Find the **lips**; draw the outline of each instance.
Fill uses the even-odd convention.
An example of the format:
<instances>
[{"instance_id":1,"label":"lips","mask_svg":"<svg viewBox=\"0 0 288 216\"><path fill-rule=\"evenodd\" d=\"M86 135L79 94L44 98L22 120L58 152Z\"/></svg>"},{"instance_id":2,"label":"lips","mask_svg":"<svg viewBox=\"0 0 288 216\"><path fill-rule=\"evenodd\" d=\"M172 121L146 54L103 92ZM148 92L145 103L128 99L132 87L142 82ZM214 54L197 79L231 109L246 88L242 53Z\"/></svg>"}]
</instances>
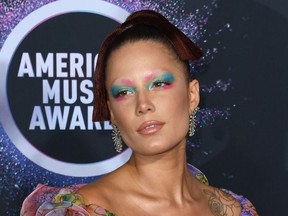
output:
<instances>
[{"instance_id":1,"label":"lips","mask_svg":"<svg viewBox=\"0 0 288 216\"><path fill-rule=\"evenodd\" d=\"M154 121L155 120L151 121L147 121L140 125L140 126L137 131L139 133L143 135L147 135L155 133L159 131L164 125L164 123L159 121Z\"/></svg>"}]
</instances>

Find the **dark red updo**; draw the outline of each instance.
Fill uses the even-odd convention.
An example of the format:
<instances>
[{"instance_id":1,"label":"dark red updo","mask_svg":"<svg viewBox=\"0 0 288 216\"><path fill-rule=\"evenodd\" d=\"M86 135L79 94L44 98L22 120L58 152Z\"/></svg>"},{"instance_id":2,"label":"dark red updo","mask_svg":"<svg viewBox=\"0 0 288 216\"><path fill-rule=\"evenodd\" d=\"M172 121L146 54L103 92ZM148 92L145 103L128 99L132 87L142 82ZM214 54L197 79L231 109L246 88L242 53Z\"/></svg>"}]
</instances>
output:
<instances>
[{"instance_id":1,"label":"dark red updo","mask_svg":"<svg viewBox=\"0 0 288 216\"><path fill-rule=\"evenodd\" d=\"M110 120L110 113L107 104L108 97L105 85L105 73L107 60L111 52L115 50L125 43L140 40L154 40L159 41L166 45L173 50L181 62L188 64L189 61L200 59L203 55L202 51L183 33L163 16L156 12L149 10L143 10L133 13L127 17L126 21L109 34L101 45L98 56L95 73L94 90L94 100L93 121L101 121Z\"/></svg>"}]
</instances>

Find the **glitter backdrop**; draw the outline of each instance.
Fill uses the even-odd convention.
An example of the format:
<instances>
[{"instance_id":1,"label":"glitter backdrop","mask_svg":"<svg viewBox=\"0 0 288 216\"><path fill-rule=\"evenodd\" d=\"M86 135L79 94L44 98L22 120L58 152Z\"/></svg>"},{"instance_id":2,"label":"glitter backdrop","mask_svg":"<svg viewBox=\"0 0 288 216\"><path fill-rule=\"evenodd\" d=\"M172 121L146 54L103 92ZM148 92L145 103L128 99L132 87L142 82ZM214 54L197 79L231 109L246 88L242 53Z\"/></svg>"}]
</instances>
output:
<instances>
[{"instance_id":1,"label":"glitter backdrop","mask_svg":"<svg viewBox=\"0 0 288 216\"><path fill-rule=\"evenodd\" d=\"M45 183L54 186L61 186L88 182L98 177L79 178L64 176L50 172L36 165L22 155L9 139L0 123L0 194L5 196L1 196L0 210L0 215L18 215L21 202L28 193L39 183ZM200 8L195 8L195 10L189 11L185 8L185 2L178 0L157 1L143 0L109 0L108 2L119 6L130 12L133 12L142 9L152 9L161 13L188 35L198 44L205 44L210 37L228 32L232 30L230 24L226 23L213 34L206 34L205 26L213 14L213 10L217 10L217 1L213 1L208 5L204 5ZM21 20L30 13L44 5L53 2L52 0L0 0L0 49L3 45L8 35ZM204 127L212 124L219 119L227 119L230 114L230 107L207 107L202 109L198 112L196 120L199 127ZM201 92L205 94L210 94L229 91L233 81L230 79L223 80L219 79L213 83L207 84L201 84ZM205 65L210 63L223 47L223 43L219 40L218 47L212 47L205 50L205 55L203 60L196 65L192 65L192 70L197 73L201 73L205 69ZM189 140L188 150L194 147L198 147L201 141L197 140Z\"/></svg>"}]
</instances>

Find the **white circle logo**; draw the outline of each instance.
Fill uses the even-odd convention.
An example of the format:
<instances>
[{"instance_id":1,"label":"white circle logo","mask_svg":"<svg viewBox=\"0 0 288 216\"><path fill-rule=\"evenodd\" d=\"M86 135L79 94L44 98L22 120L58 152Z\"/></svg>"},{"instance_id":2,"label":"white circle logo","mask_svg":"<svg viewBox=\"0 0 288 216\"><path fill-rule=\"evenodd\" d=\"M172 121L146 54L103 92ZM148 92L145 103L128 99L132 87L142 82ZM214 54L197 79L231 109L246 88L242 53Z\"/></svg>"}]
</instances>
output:
<instances>
[{"instance_id":1,"label":"white circle logo","mask_svg":"<svg viewBox=\"0 0 288 216\"><path fill-rule=\"evenodd\" d=\"M43 168L60 174L79 177L95 176L104 174L112 171L126 162L132 153L128 147L120 154L116 154L110 137L111 127L110 122L92 122L93 98L92 79L99 46L107 34L126 19L129 13L121 8L105 1L91 0L79 0L75 1L61 0L44 6L25 17L14 29L5 42L0 53L0 117L4 128L13 143L25 156Z\"/></svg>"}]
</instances>

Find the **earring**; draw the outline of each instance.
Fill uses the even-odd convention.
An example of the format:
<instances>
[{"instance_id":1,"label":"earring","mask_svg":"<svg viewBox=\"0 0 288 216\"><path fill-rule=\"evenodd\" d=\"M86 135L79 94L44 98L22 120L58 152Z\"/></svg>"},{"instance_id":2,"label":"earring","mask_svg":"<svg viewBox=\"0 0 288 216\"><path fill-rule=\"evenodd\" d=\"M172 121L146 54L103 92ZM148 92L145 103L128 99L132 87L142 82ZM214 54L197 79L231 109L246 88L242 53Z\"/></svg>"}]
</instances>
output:
<instances>
[{"instance_id":1,"label":"earring","mask_svg":"<svg viewBox=\"0 0 288 216\"><path fill-rule=\"evenodd\" d=\"M117 126L113 124L112 125L112 138L114 145L115 149L117 152L121 152L122 150L122 141L120 132Z\"/></svg>"},{"instance_id":2,"label":"earring","mask_svg":"<svg viewBox=\"0 0 288 216\"><path fill-rule=\"evenodd\" d=\"M196 127L195 118L196 114L199 109L197 106L189 116L189 137L192 137L194 135L195 131L195 125Z\"/></svg>"}]
</instances>

